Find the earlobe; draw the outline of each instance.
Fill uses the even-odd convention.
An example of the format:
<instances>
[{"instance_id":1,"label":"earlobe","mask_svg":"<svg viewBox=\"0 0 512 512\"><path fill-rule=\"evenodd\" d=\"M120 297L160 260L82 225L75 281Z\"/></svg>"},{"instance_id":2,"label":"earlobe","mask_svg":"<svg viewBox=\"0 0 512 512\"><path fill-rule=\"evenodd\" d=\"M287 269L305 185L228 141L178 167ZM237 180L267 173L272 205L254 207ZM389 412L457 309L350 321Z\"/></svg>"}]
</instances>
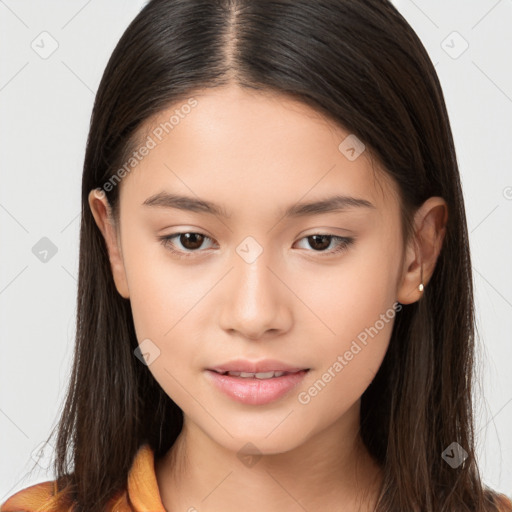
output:
<instances>
[{"instance_id":1,"label":"earlobe","mask_svg":"<svg viewBox=\"0 0 512 512\"><path fill-rule=\"evenodd\" d=\"M428 283L435 269L437 260L442 248L448 216L448 210L446 202L440 197L430 197L417 211L414 219L415 233L407 248L402 271L402 281L397 292L397 301L403 304L409 304L419 300L424 293Z\"/></svg>"},{"instance_id":2,"label":"earlobe","mask_svg":"<svg viewBox=\"0 0 512 512\"><path fill-rule=\"evenodd\" d=\"M114 226L110 205L103 191L98 189L94 189L89 192L88 200L90 208L96 223L104 238L109 256L110 263L114 281L119 294L125 299L129 299L129 292L122 254L116 230Z\"/></svg>"}]
</instances>

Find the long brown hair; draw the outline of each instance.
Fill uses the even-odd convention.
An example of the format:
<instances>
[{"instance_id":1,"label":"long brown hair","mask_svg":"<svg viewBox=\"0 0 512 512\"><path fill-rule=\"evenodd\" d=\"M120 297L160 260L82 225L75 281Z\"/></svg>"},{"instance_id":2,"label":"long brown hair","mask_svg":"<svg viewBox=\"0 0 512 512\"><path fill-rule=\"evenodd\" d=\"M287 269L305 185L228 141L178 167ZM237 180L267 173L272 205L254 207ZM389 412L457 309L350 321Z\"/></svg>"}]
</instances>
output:
<instances>
[{"instance_id":1,"label":"long brown hair","mask_svg":"<svg viewBox=\"0 0 512 512\"><path fill-rule=\"evenodd\" d=\"M193 96L194 91L235 83L240 86L281 92L306 103L356 135L399 187L404 238L410 238L413 213L429 196L442 196L449 206L446 238L432 278L418 302L403 306L395 321L389 348L375 379L361 397L361 435L370 453L383 468L384 480L376 511L498 511L496 494L481 483L476 462L472 404L475 329L471 265L464 202L451 130L441 86L429 56L414 31L388 0L151 0L124 32L108 63L96 95L83 169L76 340L72 374L58 429L54 469L63 497L76 503L75 511L100 512L110 497L125 487L133 457L142 443L148 442L158 459L170 449L182 428L182 411L159 386L149 371L133 354L137 344L129 300L122 298L115 288L105 243L89 208L88 193L103 186L127 160L140 138L142 124L160 111ZM467 452L467 459L456 469L445 462L440 454L455 441ZM106 193L118 221L119 187Z\"/></svg>"}]
</instances>

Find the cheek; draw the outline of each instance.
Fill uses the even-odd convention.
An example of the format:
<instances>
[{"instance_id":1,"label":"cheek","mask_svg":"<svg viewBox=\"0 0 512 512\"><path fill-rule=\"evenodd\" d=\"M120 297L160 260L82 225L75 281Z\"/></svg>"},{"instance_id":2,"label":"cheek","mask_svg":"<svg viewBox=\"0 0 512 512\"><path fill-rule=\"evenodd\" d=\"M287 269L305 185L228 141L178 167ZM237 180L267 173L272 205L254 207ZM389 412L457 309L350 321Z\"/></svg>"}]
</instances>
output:
<instances>
[{"instance_id":1,"label":"cheek","mask_svg":"<svg viewBox=\"0 0 512 512\"><path fill-rule=\"evenodd\" d=\"M321 321L309 314L308 326L302 326L312 334L307 339L316 339L317 349L314 355L316 370L301 389L303 395L297 397L300 404L307 408L323 410L334 416L357 401L373 379L379 368L387 350L394 322L399 311L395 302L395 283L398 270L395 254L389 250L384 250L381 245L382 241L376 240L344 260L337 269L331 268L315 273L315 287L305 285L301 291L312 311L316 312ZM312 336L314 329L317 334Z\"/></svg>"},{"instance_id":2,"label":"cheek","mask_svg":"<svg viewBox=\"0 0 512 512\"><path fill-rule=\"evenodd\" d=\"M379 237L368 237L357 249L348 253L340 259L338 264L314 267L314 272L303 268L301 279L294 282L294 290L314 314L308 313L305 317L311 326L316 322L318 334L324 339L332 339L335 346L357 336L362 330L373 325L393 304L396 298L395 286L398 270L398 257L395 250L386 249L384 240Z\"/></svg>"},{"instance_id":3,"label":"cheek","mask_svg":"<svg viewBox=\"0 0 512 512\"><path fill-rule=\"evenodd\" d=\"M297 402L309 416L323 418L322 423L333 421L351 407L361 396L372 381L381 365L387 350L395 318L398 313L392 305L385 305L382 296L379 301L375 296L366 301L346 303L347 308L338 311L338 316L330 322L335 335L323 335L317 340L318 346L315 357L316 363L313 371L297 394Z\"/></svg>"},{"instance_id":4,"label":"cheek","mask_svg":"<svg viewBox=\"0 0 512 512\"><path fill-rule=\"evenodd\" d=\"M130 293L130 303L136 335L141 352L150 352L151 358L148 368L156 380L169 396L179 399L181 391L179 383L184 381L186 377L184 372L196 355L194 340L184 335L187 323L193 315L194 305L207 283L196 282L186 278L176 265L172 264L165 248L159 245L158 241L150 240L141 241L135 237L135 229L124 239L123 254L125 267Z\"/></svg>"},{"instance_id":5,"label":"cheek","mask_svg":"<svg viewBox=\"0 0 512 512\"><path fill-rule=\"evenodd\" d=\"M184 266L177 264L166 248L161 245L159 241L146 234L137 234L137 230L133 228L124 241L123 256L130 294L130 301L136 330L139 341L144 338L153 337L167 342L172 336L174 332L192 309L200 297L206 293L209 283L199 278Z\"/></svg>"},{"instance_id":6,"label":"cheek","mask_svg":"<svg viewBox=\"0 0 512 512\"><path fill-rule=\"evenodd\" d=\"M179 264L161 244L142 232L137 236L137 229L132 229L124 239L123 251L126 272L130 293L130 303L138 344L147 343L158 355L149 366L150 371L160 385L180 406L191 399L182 386L190 389L191 368L196 369L202 367L205 324L208 320L208 314L204 314L209 292L218 280L218 273L209 271L201 272L194 265Z\"/></svg>"},{"instance_id":7,"label":"cheek","mask_svg":"<svg viewBox=\"0 0 512 512\"><path fill-rule=\"evenodd\" d=\"M194 321L198 299L204 294L208 284L183 273L167 256L164 248L156 245L157 249L130 252L126 265L130 291L130 302L136 335L141 351L145 343L156 355L147 368L165 392L181 407L185 406L191 397L185 390L189 388L190 369L199 353L195 337L190 329L190 322Z\"/></svg>"}]
</instances>

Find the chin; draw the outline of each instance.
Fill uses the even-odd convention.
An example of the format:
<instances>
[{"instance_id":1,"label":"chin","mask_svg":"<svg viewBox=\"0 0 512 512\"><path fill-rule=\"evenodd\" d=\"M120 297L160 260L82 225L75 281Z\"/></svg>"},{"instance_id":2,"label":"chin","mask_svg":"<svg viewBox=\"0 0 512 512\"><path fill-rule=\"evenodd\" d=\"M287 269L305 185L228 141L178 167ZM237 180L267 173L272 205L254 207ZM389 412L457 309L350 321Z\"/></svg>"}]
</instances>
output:
<instances>
[{"instance_id":1,"label":"chin","mask_svg":"<svg viewBox=\"0 0 512 512\"><path fill-rule=\"evenodd\" d=\"M247 455L259 456L262 455L275 455L293 450L301 445L306 439L306 434L300 436L298 432L293 435L283 427L283 424L279 425L282 420L271 424L261 423L260 428L253 427L248 429L244 424L238 428L231 423L228 429L233 438L223 430L219 437L217 428L215 434L210 436L216 442L228 450L235 453L240 457Z\"/></svg>"}]
</instances>

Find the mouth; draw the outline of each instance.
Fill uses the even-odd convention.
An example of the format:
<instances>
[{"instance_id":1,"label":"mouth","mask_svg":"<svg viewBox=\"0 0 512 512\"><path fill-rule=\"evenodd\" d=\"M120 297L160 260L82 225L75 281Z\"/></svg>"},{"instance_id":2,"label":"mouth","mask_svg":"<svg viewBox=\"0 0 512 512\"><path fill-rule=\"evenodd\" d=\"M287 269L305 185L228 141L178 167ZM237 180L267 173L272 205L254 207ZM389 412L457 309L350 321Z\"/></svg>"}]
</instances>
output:
<instances>
[{"instance_id":1,"label":"mouth","mask_svg":"<svg viewBox=\"0 0 512 512\"><path fill-rule=\"evenodd\" d=\"M237 402L249 405L262 405L274 402L285 397L297 386L301 383L306 375L311 370L308 368L289 371L246 372L231 370L220 371L222 370L207 369L205 372L207 378L214 387L233 400Z\"/></svg>"},{"instance_id":2,"label":"mouth","mask_svg":"<svg viewBox=\"0 0 512 512\"><path fill-rule=\"evenodd\" d=\"M258 379L262 380L282 377L282 376L294 374L301 372L306 372L310 370L309 368L307 369L298 370L292 371L273 371L253 373L254 372L229 371L225 371L209 370L222 375L228 375L232 377L238 377L246 379Z\"/></svg>"}]
</instances>

